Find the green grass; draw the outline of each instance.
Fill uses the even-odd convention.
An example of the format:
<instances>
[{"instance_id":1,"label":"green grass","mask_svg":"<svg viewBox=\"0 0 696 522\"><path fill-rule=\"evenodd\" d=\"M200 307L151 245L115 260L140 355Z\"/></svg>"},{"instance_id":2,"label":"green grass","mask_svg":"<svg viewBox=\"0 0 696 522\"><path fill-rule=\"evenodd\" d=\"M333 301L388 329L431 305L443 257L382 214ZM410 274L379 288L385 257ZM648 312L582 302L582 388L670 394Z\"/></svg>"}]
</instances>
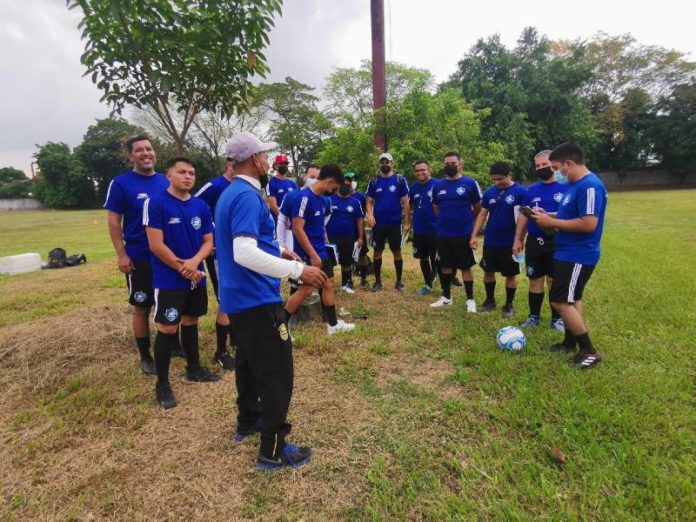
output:
<instances>
[{"instance_id":1,"label":"green grass","mask_svg":"<svg viewBox=\"0 0 696 522\"><path fill-rule=\"evenodd\" d=\"M359 290L355 296L339 295L339 304L350 310L359 327L353 333L327 338L321 324L300 327L296 352L296 390L291 413L293 440L314 446L318 457L298 474L260 475L247 472L254 459L254 442L239 448L227 440L235 412L232 378L225 377L223 394L174 384L182 404L170 415L161 415L152 402L152 382L139 377L131 355L119 356L128 335L92 333L104 347L106 358L93 357L81 364L56 361L54 372L64 376L59 383L32 382L0 402L0 419L8 449L0 512L8 518L155 518L202 517L210 519L491 520L696 520L696 403L694 396L696 321L694 263L696 256L696 191L611 193L601 259L585 293L586 316L592 338L606 358L599 368L583 373L566 365L566 357L539 350L558 337L545 326L529 332L527 348L517 355L495 349L494 333L509 322L498 314L466 315L463 294L456 290L453 309L433 311L427 305L432 299L413 297L421 282L417 264L407 258L407 292L402 297L389 289L376 295ZM103 306L123 310L122 280L115 269L102 212L30 212L0 214L0 252L46 252L56 245L84 252L95 260L80 268L0 279L0 339L26 323L39 329L67 313ZM42 486L42 475L59 477L57 470L78 453L91 460L82 479L57 480L49 487ZM0 341L0 361L5 376L0 386L24 379L22 369L1 355L9 347ZM201 326L205 358L213 347L213 309ZM516 302L518 322L525 317L527 282L521 279ZM162 488L150 492L153 476L142 464L142 455L149 455ZM164 499L171 508L168 516L153 507ZM62 346L55 346L42 357L58 357ZM568 459L563 464L551 455L559 449ZM484 294L477 270L477 299ZM128 321L125 311L112 320ZM393 270L387 254L384 270ZM162 452L153 439L169 449Z\"/></svg>"}]
</instances>

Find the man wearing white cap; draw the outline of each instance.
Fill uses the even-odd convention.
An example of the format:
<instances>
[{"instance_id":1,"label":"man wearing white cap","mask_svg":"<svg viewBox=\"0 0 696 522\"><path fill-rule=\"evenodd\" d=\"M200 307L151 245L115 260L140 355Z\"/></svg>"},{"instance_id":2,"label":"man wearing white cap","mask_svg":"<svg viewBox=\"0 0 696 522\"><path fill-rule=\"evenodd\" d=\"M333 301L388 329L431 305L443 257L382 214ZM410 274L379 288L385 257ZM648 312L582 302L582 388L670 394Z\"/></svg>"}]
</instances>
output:
<instances>
[{"instance_id":1,"label":"man wearing white cap","mask_svg":"<svg viewBox=\"0 0 696 522\"><path fill-rule=\"evenodd\" d=\"M263 143L250 133L243 132L233 136L227 146L227 157L233 160L236 175L218 201L215 218L216 229L215 240L218 259L220 306L236 326L234 332L237 351L235 376L238 395L237 402L238 408L236 440L242 440L260 430L261 438L256 468L269 471L287 467L299 467L310 461L314 452L308 447L298 447L284 441L291 428L286 419L293 388L292 345L287 327L287 320L280 293L280 278L293 277L318 288L328 280L320 269L302 264L296 255L280 248L274 232L275 225L263 191L268 181L268 151L276 147L276 143Z\"/></svg>"},{"instance_id":2,"label":"man wearing white cap","mask_svg":"<svg viewBox=\"0 0 696 522\"><path fill-rule=\"evenodd\" d=\"M403 262L401 251L402 234L407 235L410 228L409 189L406 179L393 171L393 156L389 153L382 153L379 159L380 170L381 174L370 181L367 191L367 208L366 219L373 232L375 282L373 286L373 291L382 290L381 277L382 256L387 240L393 254L396 274L395 288L399 291L403 290L404 286L402 282Z\"/></svg>"}]
</instances>

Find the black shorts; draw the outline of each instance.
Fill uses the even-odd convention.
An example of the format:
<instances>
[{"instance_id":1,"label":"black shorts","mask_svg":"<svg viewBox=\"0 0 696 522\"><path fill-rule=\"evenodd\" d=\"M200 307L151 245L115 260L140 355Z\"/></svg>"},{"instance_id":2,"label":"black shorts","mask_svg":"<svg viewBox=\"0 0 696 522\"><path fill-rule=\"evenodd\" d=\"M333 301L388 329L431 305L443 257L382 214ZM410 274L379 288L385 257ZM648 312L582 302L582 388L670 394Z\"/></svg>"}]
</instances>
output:
<instances>
[{"instance_id":1,"label":"black shorts","mask_svg":"<svg viewBox=\"0 0 696 522\"><path fill-rule=\"evenodd\" d=\"M205 259L206 266L208 275L208 279L212 284L215 295L218 302L219 302L218 280L217 273L217 261L215 255L211 255Z\"/></svg>"},{"instance_id":2,"label":"black shorts","mask_svg":"<svg viewBox=\"0 0 696 522\"><path fill-rule=\"evenodd\" d=\"M434 234L417 234L413 233L413 256L417 259L423 259L434 258L437 254L437 236Z\"/></svg>"},{"instance_id":3,"label":"black shorts","mask_svg":"<svg viewBox=\"0 0 696 522\"><path fill-rule=\"evenodd\" d=\"M397 252L401 250L401 227L399 224L394 226L385 227L377 226L373 227L373 246L375 251L383 251L388 240L390 250L393 252Z\"/></svg>"},{"instance_id":4,"label":"black shorts","mask_svg":"<svg viewBox=\"0 0 696 522\"><path fill-rule=\"evenodd\" d=\"M591 265L584 265L577 263L568 262L555 260L553 284L549 293L549 298L550 302L563 303L573 303L582 299L583 291L592 274L595 267Z\"/></svg>"},{"instance_id":5,"label":"black shorts","mask_svg":"<svg viewBox=\"0 0 696 522\"><path fill-rule=\"evenodd\" d=\"M181 316L199 317L207 314L208 302L206 287L196 287L198 288L188 290L184 289L155 289L155 306L154 319L155 323L170 325L178 324L181 320Z\"/></svg>"},{"instance_id":6,"label":"black shorts","mask_svg":"<svg viewBox=\"0 0 696 522\"><path fill-rule=\"evenodd\" d=\"M525 246L526 273L529 279L535 279L547 276L553 278L554 274L554 240L545 238L528 236Z\"/></svg>"},{"instance_id":7,"label":"black shorts","mask_svg":"<svg viewBox=\"0 0 696 522\"><path fill-rule=\"evenodd\" d=\"M154 302L154 291L152 287L152 269L150 261L134 261L134 271L130 274L126 274L126 279L129 296L129 303L134 306L142 308L149 308L153 306Z\"/></svg>"},{"instance_id":8,"label":"black shorts","mask_svg":"<svg viewBox=\"0 0 696 522\"><path fill-rule=\"evenodd\" d=\"M347 236L340 237L334 236L330 236L329 241L337 246L338 254L338 262L343 267L350 267L353 263L353 252L355 245L356 238L351 236Z\"/></svg>"},{"instance_id":9,"label":"black shorts","mask_svg":"<svg viewBox=\"0 0 696 522\"><path fill-rule=\"evenodd\" d=\"M322 270L327 277L329 278L333 278L334 276L334 263L331 259L327 258L328 259L322 259Z\"/></svg>"},{"instance_id":10,"label":"black shorts","mask_svg":"<svg viewBox=\"0 0 696 522\"><path fill-rule=\"evenodd\" d=\"M437 252L441 267L443 268L467 270L476 264L473 252L469 246L470 236L462 237L449 237L437 236Z\"/></svg>"},{"instance_id":11,"label":"black shorts","mask_svg":"<svg viewBox=\"0 0 696 522\"><path fill-rule=\"evenodd\" d=\"M520 274L520 267L518 263L512 259L512 247L496 247L488 246L483 245L483 256L480 263L480 267L487 273L494 273L498 272L507 277L511 277Z\"/></svg>"}]
</instances>

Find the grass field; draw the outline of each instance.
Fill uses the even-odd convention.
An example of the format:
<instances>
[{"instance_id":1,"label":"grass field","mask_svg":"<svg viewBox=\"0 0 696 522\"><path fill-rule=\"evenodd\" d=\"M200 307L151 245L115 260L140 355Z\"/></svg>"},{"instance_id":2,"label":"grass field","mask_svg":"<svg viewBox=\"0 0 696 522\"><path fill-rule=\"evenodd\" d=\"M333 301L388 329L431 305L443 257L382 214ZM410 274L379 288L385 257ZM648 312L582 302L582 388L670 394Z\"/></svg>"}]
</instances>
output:
<instances>
[{"instance_id":1,"label":"grass field","mask_svg":"<svg viewBox=\"0 0 696 522\"><path fill-rule=\"evenodd\" d=\"M696 333L696 281L693 270L696 253L696 190L611 194L601 261L586 291L585 302L590 331L605 360L599 368L585 373L568 367L566 357L542 352L540 347L558 338L545 326L529 333L527 349L515 356L496 349L493 334L507 322L498 314L467 316L461 290L455 289L453 308L433 311L426 305L433 300L412 295L421 285L417 265L407 256L405 296L388 289L377 295L362 291L338 298L359 325L355 332L329 338L319 323L300 327L295 353L296 383L290 417L294 425L291 440L315 447L315 461L297 471L263 475L252 471L257 442L232 443L236 393L232 374L214 385L187 386L179 381L183 362L176 360L172 369L179 407L163 412L154 403L154 379L141 376L131 338L123 277L116 271L102 211L0 213L0 255L37 251L43 256L56 245L88 255L88 265L0 279L0 461L0 518L9 520L178 519L212 520L269 519L292 520L696 520L696 402L694 392ZM211 358L214 341L213 309L202 325L203 358ZM526 316L526 280L518 289L516 322ZM482 275L477 269L477 302L483 298ZM385 267L392 272L387 253Z\"/></svg>"}]
</instances>

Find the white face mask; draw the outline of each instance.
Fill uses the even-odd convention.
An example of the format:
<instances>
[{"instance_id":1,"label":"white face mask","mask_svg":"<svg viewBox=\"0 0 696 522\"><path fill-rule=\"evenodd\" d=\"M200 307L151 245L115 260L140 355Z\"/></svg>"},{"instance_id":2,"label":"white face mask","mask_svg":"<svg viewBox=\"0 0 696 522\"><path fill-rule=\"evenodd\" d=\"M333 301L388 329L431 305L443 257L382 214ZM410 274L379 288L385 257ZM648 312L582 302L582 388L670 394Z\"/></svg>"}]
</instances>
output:
<instances>
[{"instance_id":1,"label":"white face mask","mask_svg":"<svg viewBox=\"0 0 696 522\"><path fill-rule=\"evenodd\" d=\"M351 187L353 191L357 190L357 183L356 181L352 181L351 183Z\"/></svg>"},{"instance_id":2,"label":"white face mask","mask_svg":"<svg viewBox=\"0 0 696 522\"><path fill-rule=\"evenodd\" d=\"M307 188L312 186L317 180L313 178L309 178L305 180L305 182L304 187Z\"/></svg>"}]
</instances>

